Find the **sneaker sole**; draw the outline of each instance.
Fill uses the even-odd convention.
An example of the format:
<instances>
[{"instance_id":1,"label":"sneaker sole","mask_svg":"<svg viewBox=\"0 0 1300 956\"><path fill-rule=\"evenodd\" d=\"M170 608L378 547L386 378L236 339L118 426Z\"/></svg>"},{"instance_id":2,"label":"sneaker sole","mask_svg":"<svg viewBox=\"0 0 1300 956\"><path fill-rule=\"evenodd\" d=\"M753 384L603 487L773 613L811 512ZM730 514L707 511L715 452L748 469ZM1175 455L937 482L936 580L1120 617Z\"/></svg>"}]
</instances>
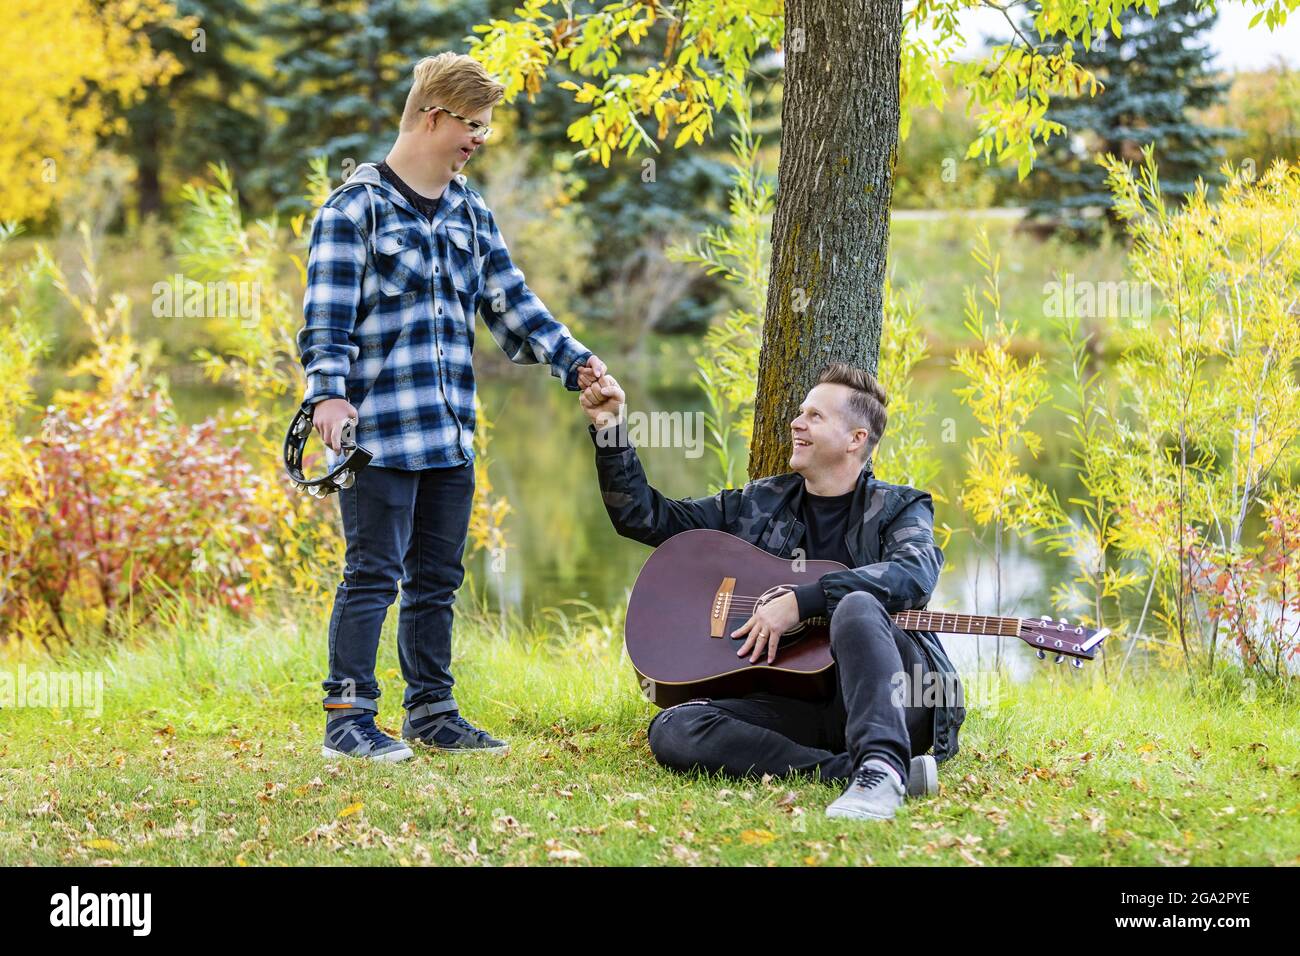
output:
<instances>
[{"instance_id":1,"label":"sneaker sole","mask_svg":"<svg viewBox=\"0 0 1300 956\"><path fill-rule=\"evenodd\" d=\"M938 793L937 763L931 755L923 755L912 759L909 771L909 782L907 790L907 797L931 796ZM918 773L922 776L924 789L914 789Z\"/></svg>"},{"instance_id":2,"label":"sneaker sole","mask_svg":"<svg viewBox=\"0 0 1300 956\"><path fill-rule=\"evenodd\" d=\"M503 755L509 752L509 745L491 748L446 748L425 742L420 738L402 738L409 746L440 753L451 754L492 754Z\"/></svg>"},{"instance_id":3,"label":"sneaker sole","mask_svg":"<svg viewBox=\"0 0 1300 956\"><path fill-rule=\"evenodd\" d=\"M890 820L894 819L894 815L883 815L873 814L840 808L831 807L827 807L825 815L830 818L844 818L866 820Z\"/></svg>"},{"instance_id":4,"label":"sneaker sole","mask_svg":"<svg viewBox=\"0 0 1300 956\"><path fill-rule=\"evenodd\" d=\"M366 756L355 756L351 754L335 750L327 746L322 746L321 757L328 759L345 758L349 759L368 760L379 762L399 762L414 756L413 750L408 747L403 750L393 750L380 755Z\"/></svg>"}]
</instances>

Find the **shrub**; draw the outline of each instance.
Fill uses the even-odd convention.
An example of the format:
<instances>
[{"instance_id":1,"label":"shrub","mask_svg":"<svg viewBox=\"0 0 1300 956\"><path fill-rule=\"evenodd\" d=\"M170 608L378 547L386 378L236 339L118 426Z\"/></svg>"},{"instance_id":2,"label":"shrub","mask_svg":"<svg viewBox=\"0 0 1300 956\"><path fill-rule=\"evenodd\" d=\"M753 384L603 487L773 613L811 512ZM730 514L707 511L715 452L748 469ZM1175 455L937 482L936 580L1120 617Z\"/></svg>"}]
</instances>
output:
<instances>
[{"instance_id":1,"label":"shrub","mask_svg":"<svg viewBox=\"0 0 1300 956\"><path fill-rule=\"evenodd\" d=\"M44 616L65 642L74 643L88 624L110 630L149 619L161 599L170 595L216 602L243 612L251 607L249 555L270 535L268 515L257 507L257 491L265 482L238 448L250 437L247 426L220 425L211 419L192 427L179 422L165 390L152 385L141 389L66 394L47 410L39 436L25 438L22 445L33 466L27 502L14 509L15 516L35 530L14 579L23 598L14 610L30 624Z\"/></svg>"}]
</instances>

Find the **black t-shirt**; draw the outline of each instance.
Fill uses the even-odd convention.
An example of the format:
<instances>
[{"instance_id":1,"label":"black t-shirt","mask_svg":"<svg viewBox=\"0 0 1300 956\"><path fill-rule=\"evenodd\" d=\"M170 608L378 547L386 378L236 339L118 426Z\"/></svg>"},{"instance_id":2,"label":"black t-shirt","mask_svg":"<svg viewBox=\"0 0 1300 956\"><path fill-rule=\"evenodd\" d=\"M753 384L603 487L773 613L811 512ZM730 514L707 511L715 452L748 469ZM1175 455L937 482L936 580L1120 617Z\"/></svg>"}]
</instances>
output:
<instances>
[{"instance_id":1,"label":"black t-shirt","mask_svg":"<svg viewBox=\"0 0 1300 956\"><path fill-rule=\"evenodd\" d=\"M415 191L396 174L386 162L376 164L380 176L392 185L428 220L432 220L442 202L442 195L435 197L427 197Z\"/></svg>"},{"instance_id":2,"label":"black t-shirt","mask_svg":"<svg viewBox=\"0 0 1300 956\"><path fill-rule=\"evenodd\" d=\"M802 547L807 560L833 560L852 568L854 563L845 540L851 504L854 494L853 490L839 496L821 496L812 494L805 489L798 517L805 527ZM794 588L801 619L816 616L824 616L826 612L826 596L821 586L817 581Z\"/></svg>"},{"instance_id":3,"label":"black t-shirt","mask_svg":"<svg viewBox=\"0 0 1300 956\"><path fill-rule=\"evenodd\" d=\"M820 496L809 494L805 488L798 518L806 526L802 547L808 560L835 560L850 568L856 566L845 541L853 492L837 496ZM828 617L826 596L819 580L793 588L801 621L811 617ZM911 635L931 671L936 669L926 645Z\"/></svg>"}]
</instances>

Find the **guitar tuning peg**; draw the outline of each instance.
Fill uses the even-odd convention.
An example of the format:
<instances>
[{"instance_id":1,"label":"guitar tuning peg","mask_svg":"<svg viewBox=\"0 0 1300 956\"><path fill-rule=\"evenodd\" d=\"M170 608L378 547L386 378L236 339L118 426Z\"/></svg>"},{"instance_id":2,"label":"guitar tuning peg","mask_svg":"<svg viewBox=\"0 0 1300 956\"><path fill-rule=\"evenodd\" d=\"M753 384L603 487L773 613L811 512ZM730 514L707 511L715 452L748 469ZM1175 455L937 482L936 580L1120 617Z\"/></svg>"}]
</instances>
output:
<instances>
[{"instance_id":1,"label":"guitar tuning peg","mask_svg":"<svg viewBox=\"0 0 1300 956\"><path fill-rule=\"evenodd\" d=\"M1036 656L1039 661L1046 659L1046 654L1044 650L1038 649L1036 652Z\"/></svg>"},{"instance_id":2,"label":"guitar tuning peg","mask_svg":"<svg viewBox=\"0 0 1300 956\"><path fill-rule=\"evenodd\" d=\"M1069 622L1063 617L1062 617L1058 619L1058 622L1062 624L1066 624Z\"/></svg>"},{"instance_id":3,"label":"guitar tuning peg","mask_svg":"<svg viewBox=\"0 0 1300 956\"><path fill-rule=\"evenodd\" d=\"M1059 664L1063 663L1066 659L1066 656L1063 654L1057 654L1054 659L1054 663Z\"/></svg>"},{"instance_id":4,"label":"guitar tuning peg","mask_svg":"<svg viewBox=\"0 0 1300 956\"><path fill-rule=\"evenodd\" d=\"M1082 669L1085 663L1080 659L1076 658L1071 660L1072 666L1077 669Z\"/></svg>"}]
</instances>

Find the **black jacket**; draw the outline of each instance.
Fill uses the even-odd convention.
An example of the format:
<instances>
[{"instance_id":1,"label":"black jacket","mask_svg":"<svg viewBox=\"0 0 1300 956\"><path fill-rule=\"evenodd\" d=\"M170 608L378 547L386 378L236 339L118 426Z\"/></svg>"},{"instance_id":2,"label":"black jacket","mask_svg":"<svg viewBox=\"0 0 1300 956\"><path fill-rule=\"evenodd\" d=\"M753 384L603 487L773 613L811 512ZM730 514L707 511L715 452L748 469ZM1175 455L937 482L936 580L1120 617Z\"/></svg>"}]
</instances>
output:
<instances>
[{"instance_id":1,"label":"black jacket","mask_svg":"<svg viewBox=\"0 0 1300 956\"><path fill-rule=\"evenodd\" d=\"M680 532L701 527L728 532L774 555L790 559L803 540L804 526L798 519L805 479L793 472L748 482L742 489L725 489L710 497L668 499L651 486L622 426L600 432L588 425L596 450L596 467L604 505L618 534L654 547ZM889 613L925 607L938 580L944 557L933 538L933 503L929 493L876 480L868 464L859 475L850 509L846 542L856 567L822 576L820 582L826 594L828 617L847 593L861 590L874 594ZM958 753L958 730L965 716L959 679L935 633L913 631L940 678L938 705L934 709L934 756L939 763ZM956 692L945 695L940 692L946 685Z\"/></svg>"}]
</instances>

